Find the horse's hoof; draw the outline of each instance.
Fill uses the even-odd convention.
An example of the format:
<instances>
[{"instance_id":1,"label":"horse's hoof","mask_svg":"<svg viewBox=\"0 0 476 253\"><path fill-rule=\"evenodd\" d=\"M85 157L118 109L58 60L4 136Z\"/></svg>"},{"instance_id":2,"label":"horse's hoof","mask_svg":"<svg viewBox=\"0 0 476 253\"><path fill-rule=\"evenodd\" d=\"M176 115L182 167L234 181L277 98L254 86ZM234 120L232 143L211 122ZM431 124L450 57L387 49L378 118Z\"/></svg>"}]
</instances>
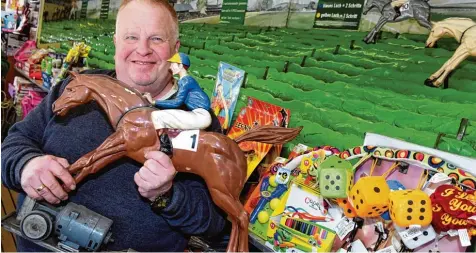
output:
<instances>
[{"instance_id":1,"label":"horse's hoof","mask_svg":"<svg viewBox=\"0 0 476 253\"><path fill-rule=\"evenodd\" d=\"M424 85L430 87L434 88L438 88L438 86L436 86L433 84L433 80L427 79L426 79L424 83Z\"/></svg>"}]
</instances>

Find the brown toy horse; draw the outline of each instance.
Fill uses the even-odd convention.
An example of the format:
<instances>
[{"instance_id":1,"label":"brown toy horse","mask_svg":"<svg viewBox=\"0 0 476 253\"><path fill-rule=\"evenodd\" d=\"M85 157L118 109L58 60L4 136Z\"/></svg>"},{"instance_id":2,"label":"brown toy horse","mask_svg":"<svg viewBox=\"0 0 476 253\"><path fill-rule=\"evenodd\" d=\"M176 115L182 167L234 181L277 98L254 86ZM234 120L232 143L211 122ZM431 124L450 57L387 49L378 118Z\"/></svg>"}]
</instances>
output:
<instances>
[{"instance_id":1,"label":"brown toy horse","mask_svg":"<svg viewBox=\"0 0 476 253\"><path fill-rule=\"evenodd\" d=\"M75 174L75 179L78 183L88 175L97 172L108 164L126 155L140 163L145 163L145 153L159 148L160 142L155 129L151 120L151 112L158 109L151 106L138 91L129 88L119 81L108 76L98 75L80 75L72 73L73 79L66 87L62 94L53 105L53 113L62 116L66 115L71 108L87 103L93 100L105 111L115 132L102 143L97 149L90 152L79 159L69 167L70 173ZM219 133L200 131L196 152L179 149L173 149L172 161L177 171L197 174L204 179L214 202L229 215L232 222L232 228L227 251L235 251L248 252L248 228L249 220L248 216L239 200L239 196L246 180L247 164L245 156L236 143L247 141L254 141L272 144L282 144L293 139L298 135L302 128L293 129L270 126L264 126L252 130L233 140Z\"/></svg>"}]
</instances>

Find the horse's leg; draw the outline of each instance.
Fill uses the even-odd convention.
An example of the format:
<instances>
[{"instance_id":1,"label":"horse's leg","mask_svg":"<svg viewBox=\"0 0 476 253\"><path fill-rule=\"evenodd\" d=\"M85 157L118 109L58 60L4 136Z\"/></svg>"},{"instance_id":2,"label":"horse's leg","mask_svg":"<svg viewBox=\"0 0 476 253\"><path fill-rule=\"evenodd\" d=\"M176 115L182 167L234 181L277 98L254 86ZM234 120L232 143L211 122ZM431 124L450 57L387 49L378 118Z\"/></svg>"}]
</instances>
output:
<instances>
[{"instance_id":1,"label":"horse's leg","mask_svg":"<svg viewBox=\"0 0 476 253\"><path fill-rule=\"evenodd\" d=\"M235 205L240 207L240 216L238 217L239 221L239 240L238 251L241 252L247 252L249 251L248 238L248 233L249 219L249 215L247 214L239 200L235 200Z\"/></svg>"},{"instance_id":2,"label":"horse's leg","mask_svg":"<svg viewBox=\"0 0 476 253\"><path fill-rule=\"evenodd\" d=\"M444 78L440 80L440 79L443 74L449 67L451 63L463 55L465 55L465 56L460 62L466 58L469 54L466 48L464 48L461 46L456 49L456 50L452 57L447 61L443 65L440 69L431 75L424 83L428 86L434 85L432 86L439 86ZM438 80L434 81L435 79L439 79Z\"/></svg>"},{"instance_id":3,"label":"horse's leg","mask_svg":"<svg viewBox=\"0 0 476 253\"><path fill-rule=\"evenodd\" d=\"M113 161L117 160L126 155L127 152L125 150L125 145L120 145L121 147L118 146L117 151L116 153L112 153L98 160L92 164L87 167L83 168L79 173L74 176L75 182L78 183L82 181L87 175L96 173L97 172Z\"/></svg>"},{"instance_id":4,"label":"horse's leg","mask_svg":"<svg viewBox=\"0 0 476 253\"><path fill-rule=\"evenodd\" d=\"M232 227L230 236L230 240L227 247L227 252L235 252L237 251L239 231L241 230L239 227L240 225L238 221L241 214L239 208L237 208L236 201L232 195L228 193L225 193L215 188L209 187L211 196L214 202L223 210L229 215L232 223Z\"/></svg>"},{"instance_id":5,"label":"horse's leg","mask_svg":"<svg viewBox=\"0 0 476 253\"><path fill-rule=\"evenodd\" d=\"M432 25L430 22L430 13L429 9L421 7L419 8L413 7L416 8L414 12L414 17L420 25L430 30L432 29Z\"/></svg>"},{"instance_id":6,"label":"horse's leg","mask_svg":"<svg viewBox=\"0 0 476 253\"><path fill-rule=\"evenodd\" d=\"M97 172L100 168L95 169L95 171L88 171L92 169L91 165L101 158L115 154L121 151L125 151L126 149L124 143L125 143L123 133L122 131L118 130L106 139L99 147L80 158L75 163L70 166L69 171L71 174L76 173L80 170L88 169L84 173L88 174Z\"/></svg>"},{"instance_id":7,"label":"horse's leg","mask_svg":"<svg viewBox=\"0 0 476 253\"><path fill-rule=\"evenodd\" d=\"M374 35L369 42L374 43L376 42L376 36L377 34L383 27L388 21L387 15L383 15L379 21L376 25L375 27L375 31Z\"/></svg>"},{"instance_id":8,"label":"horse's leg","mask_svg":"<svg viewBox=\"0 0 476 253\"><path fill-rule=\"evenodd\" d=\"M469 56L469 53L466 48L465 48L463 52L459 52L458 54L458 50L455 52L455 56L457 57L452 57L450 60L441 76L435 81L432 83L436 86L440 86L451 72L464 60Z\"/></svg>"},{"instance_id":9,"label":"horse's leg","mask_svg":"<svg viewBox=\"0 0 476 253\"><path fill-rule=\"evenodd\" d=\"M364 38L364 42L368 44L370 43L374 43L375 41L376 34L378 33L383 26L384 25L386 24L388 20L387 19L384 15L382 15L377 23L368 35Z\"/></svg>"}]
</instances>

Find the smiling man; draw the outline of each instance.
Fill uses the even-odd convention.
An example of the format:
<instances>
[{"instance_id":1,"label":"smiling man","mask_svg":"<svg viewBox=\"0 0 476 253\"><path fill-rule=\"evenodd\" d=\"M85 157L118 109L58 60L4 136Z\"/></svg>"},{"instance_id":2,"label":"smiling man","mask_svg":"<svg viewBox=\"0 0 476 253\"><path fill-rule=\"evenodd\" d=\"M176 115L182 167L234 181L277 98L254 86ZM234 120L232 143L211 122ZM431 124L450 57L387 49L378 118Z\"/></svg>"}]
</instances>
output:
<instances>
[{"instance_id":1,"label":"smiling man","mask_svg":"<svg viewBox=\"0 0 476 253\"><path fill-rule=\"evenodd\" d=\"M52 204L58 204L62 201L70 201L84 206L113 220L112 230L114 242L107 245L106 251L119 251L131 248L137 251L184 251L187 244L189 235L213 235L223 231L225 220L223 214L212 202L208 191L202 179L187 173L175 175L176 171L169 157L160 151L152 151L146 154L146 162L140 165L127 157L105 167L99 174L88 177L80 184L76 185L67 169L69 165L87 153L101 145L114 131L96 103L91 103L78 107L64 117L53 116L52 105L62 92L70 80L68 77L61 85L54 86L42 103L23 120L12 127L2 145L2 181L5 186L20 192L20 207L25 195L38 200L44 200ZM178 23L175 11L165 0L124 0L118 12L114 41L116 48L116 70L91 70L88 74L104 74L114 77L143 93L149 93L156 99L173 99L176 93L172 75L169 71L170 63L166 61L178 51L180 44L178 40ZM22 252L28 251L41 252L47 251L26 239L17 238L17 251ZM220 131L220 124L214 116L209 130Z\"/></svg>"}]
</instances>

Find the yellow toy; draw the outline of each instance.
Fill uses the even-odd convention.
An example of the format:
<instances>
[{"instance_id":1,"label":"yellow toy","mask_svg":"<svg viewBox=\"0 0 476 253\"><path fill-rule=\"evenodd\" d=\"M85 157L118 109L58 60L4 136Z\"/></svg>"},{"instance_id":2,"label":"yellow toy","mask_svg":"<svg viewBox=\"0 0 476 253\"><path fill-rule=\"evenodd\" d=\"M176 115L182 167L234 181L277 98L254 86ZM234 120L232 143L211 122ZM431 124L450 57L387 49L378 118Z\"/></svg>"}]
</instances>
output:
<instances>
[{"instance_id":1,"label":"yellow toy","mask_svg":"<svg viewBox=\"0 0 476 253\"><path fill-rule=\"evenodd\" d=\"M375 217L379 216L389 208L389 197L390 189L387 184L385 178L393 169L397 167L398 163L394 163L388 171L381 176L372 176L372 173L377 163L377 159L374 159L369 176L360 178L352 188L350 192L349 198L358 216L363 218L370 217Z\"/></svg>"},{"instance_id":2,"label":"yellow toy","mask_svg":"<svg viewBox=\"0 0 476 253\"><path fill-rule=\"evenodd\" d=\"M423 227L430 225L432 220L432 207L430 198L426 193L420 190L422 185L426 180L427 171L424 169L419 186L414 190L399 190L391 192L389 196L390 204L390 217L395 223L397 225L401 227L407 227L411 225L419 225Z\"/></svg>"}]
</instances>

